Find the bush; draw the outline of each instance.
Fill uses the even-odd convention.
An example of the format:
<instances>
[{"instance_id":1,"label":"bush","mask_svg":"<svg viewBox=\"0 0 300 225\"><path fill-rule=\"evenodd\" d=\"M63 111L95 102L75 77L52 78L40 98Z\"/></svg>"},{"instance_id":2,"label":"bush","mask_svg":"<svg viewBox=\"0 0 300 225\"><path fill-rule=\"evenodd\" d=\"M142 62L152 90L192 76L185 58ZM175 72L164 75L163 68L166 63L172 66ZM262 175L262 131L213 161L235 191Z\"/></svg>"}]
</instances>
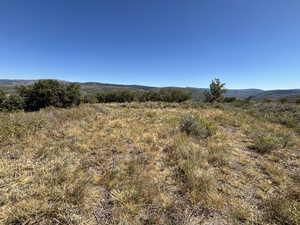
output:
<instances>
[{"instance_id":1,"label":"bush","mask_svg":"<svg viewBox=\"0 0 300 225\"><path fill-rule=\"evenodd\" d=\"M145 91L143 92L139 95L138 100L140 102L154 101L158 101L160 98L159 94L158 93L154 93L156 94L154 95L151 94L155 92L149 91Z\"/></svg>"},{"instance_id":2,"label":"bush","mask_svg":"<svg viewBox=\"0 0 300 225\"><path fill-rule=\"evenodd\" d=\"M6 98L6 97L5 93L1 90L0 91L0 109L2 104L5 100Z\"/></svg>"},{"instance_id":3,"label":"bush","mask_svg":"<svg viewBox=\"0 0 300 225\"><path fill-rule=\"evenodd\" d=\"M225 97L223 100L223 102L227 103L231 103L237 101L237 98L233 97Z\"/></svg>"},{"instance_id":4,"label":"bush","mask_svg":"<svg viewBox=\"0 0 300 225\"><path fill-rule=\"evenodd\" d=\"M88 103L93 104L98 102L98 100L96 96L92 94L88 94L90 95L85 95L83 98L83 103Z\"/></svg>"},{"instance_id":5,"label":"bush","mask_svg":"<svg viewBox=\"0 0 300 225\"><path fill-rule=\"evenodd\" d=\"M154 102L158 101L162 101L161 96L158 92L150 91L143 91L140 95L138 99L139 102L145 102L150 101Z\"/></svg>"},{"instance_id":6,"label":"bush","mask_svg":"<svg viewBox=\"0 0 300 225\"><path fill-rule=\"evenodd\" d=\"M187 100L191 98L191 95L188 93L177 88L163 88L165 89L160 89L159 93L160 99L160 101L169 102L182 102Z\"/></svg>"},{"instance_id":7,"label":"bush","mask_svg":"<svg viewBox=\"0 0 300 225\"><path fill-rule=\"evenodd\" d=\"M137 96L137 93L133 91L125 90L121 90L123 91L113 91L102 93L98 93L96 96L98 102L101 103L119 102L118 103L130 102L134 101Z\"/></svg>"},{"instance_id":8,"label":"bush","mask_svg":"<svg viewBox=\"0 0 300 225\"><path fill-rule=\"evenodd\" d=\"M257 135L255 138L253 148L259 153L264 154L269 153L278 147L278 142L276 139L276 137L269 135Z\"/></svg>"},{"instance_id":9,"label":"bush","mask_svg":"<svg viewBox=\"0 0 300 225\"><path fill-rule=\"evenodd\" d=\"M293 104L279 104L274 102L267 104L259 103L250 108L246 108L244 109L252 115L262 120L267 120L272 122L281 124L290 128L296 129L294 130L299 133L300 121L300 109L299 105Z\"/></svg>"},{"instance_id":10,"label":"bush","mask_svg":"<svg viewBox=\"0 0 300 225\"><path fill-rule=\"evenodd\" d=\"M25 105L25 111L36 111L42 108L51 106L58 107L70 107L74 105L79 105L81 96L80 91L80 86L76 84L63 84L58 81L54 80L41 80L30 86L22 86L18 88L20 96L24 97Z\"/></svg>"},{"instance_id":11,"label":"bush","mask_svg":"<svg viewBox=\"0 0 300 225\"><path fill-rule=\"evenodd\" d=\"M274 116L271 120L271 122L273 118L273 121L281 124L285 126L290 128L294 128L297 124L298 123L297 119L293 117L292 113L286 112L280 115Z\"/></svg>"},{"instance_id":12,"label":"bush","mask_svg":"<svg viewBox=\"0 0 300 225\"><path fill-rule=\"evenodd\" d=\"M297 99L296 102L296 104L300 104L300 99Z\"/></svg>"},{"instance_id":13,"label":"bush","mask_svg":"<svg viewBox=\"0 0 300 225\"><path fill-rule=\"evenodd\" d=\"M71 107L77 105L79 105L81 101L81 94L80 85L78 84L72 83L74 84L60 84L63 85L62 88L64 91L63 97L62 99L63 107Z\"/></svg>"},{"instance_id":14,"label":"bush","mask_svg":"<svg viewBox=\"0 0 300 225\"><path fill-rule=\"evenodd\" d=\"M158 91L132 91L128 90L114 91L99 93L96 96L97 100L101 103L118 102L120 103L136 101L142 102L153 101L174 102L182 102L187 100L191 98L191 95L188 93L176 88L163 88L165 89L161 89Z\"/></svg>"},{"instance_id":15,"label":"bush","mask_svg":"<svg viewBox=\"0 0 300 225\"><path fill-rule=\"evenodd\" d=\"M275 196L265 201L265 218L270 222L276 222L276 224L285 225L289 224L290 225L299 225L300 219L300 190L295 188L291 188L291 190L289 190L281 196Z\"/></svg>"},{"instance_id":16,"label":"bush","mask_svg":"<svg viewBox=\"0 0 300 225\"><path fill-rule=\"evenodd\" d=\"M287 98L282 98L278 100L280 101L279 102L283 104L288 102Z\"/></svg>"},{"instance_id":17,"label":"bush","mask_svg":"<svg viewBox=\"0 0 300 225\"><path fill-rule=\"evenodd\" d=\"M187 115L183 117L180 122L180 131L185 133L188 135L196 136L197 137L206 138L215 134L217 128L210 122L203 118L192 115Z\"/></svg>"},{"instance_id":18,"label":"bush","mask_svg":"<svg viewBox=\"0 0 300 225\"><path fill-rule=\"evenodd\" d=\"M24 109L24 100L21 96L15 95L11 95L4 100L1 105L2 111L9 111L7 112L22 110Z\"/></svg>"},{"instance_id":19,"label":"bush","mask_svg":"<svg viewBox=\"0 0 300 225\"><path fill-rule=\"evenodd\" d=\"M210 90L204 92L205 97L205 101L208 102L219 102L223 100L223 96L222 96L227 90L225 88L225 83L221 83L220 79L217 78L213 80L212 81L210 85Z\"/></svg>"}]
</instances>

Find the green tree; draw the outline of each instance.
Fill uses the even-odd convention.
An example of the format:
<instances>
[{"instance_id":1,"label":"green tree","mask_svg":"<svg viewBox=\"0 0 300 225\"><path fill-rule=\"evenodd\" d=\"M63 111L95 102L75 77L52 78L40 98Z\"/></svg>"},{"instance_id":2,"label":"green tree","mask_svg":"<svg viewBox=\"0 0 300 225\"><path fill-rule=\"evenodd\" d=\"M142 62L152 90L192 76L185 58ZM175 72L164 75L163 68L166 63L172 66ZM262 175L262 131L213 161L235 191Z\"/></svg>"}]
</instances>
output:
<instances>
[{"instance_id":1,"label":"green tree","mask_svg":"<svg viewBox=\"0 0 300 225\"><path fill-rule=\"evenodd\" d=\"M79 84L71 83L73 84L65 85L64 85L63 89L65 89L65 93L63 94L63 98L64 97L62 101L63 103L63 107L70 107L75 105L79 105L81 101L81 95L80 86Z\"/></svg>"},{"instance_id":2,"label":"green tree","mask_svg":"<svg viewBox=\"0 0 300 225\"><path fill-rule=\"evenodd\" d=\"M254 97L255 96L250 96L246 98L245 101L247 102L251 102L251 101Z\"/></svg>"},{"instance_id":3,"label":"green tree","mask_svg":"<svg viewBox=\"0 0 300 225\"><path fill-rule=\"evenodd\" d=\"M0 109L2 104L5 100L6 98L6 96L4 92L5 91L0 90Z\"/></svg>"},{"instance_id":4,"label":"green tree","mask_svg":"<svg viewBox=\"0 0 300 225\"><path fill-rule=\"evenodd\" d=\"M123 90L125 91L120 91L116 93L116 101L119 102L130 102L134 101L135 97L135 93L131 91L127 90Z\"/></svg>"},{"instance_id":5,"label":"green tree","mask_svg":"<svg viewBox=\"0 0 300 225\"><path fill-rule=\"evenodd\" d=\"M223 96L222 96L227 90L225 88L225 83L221 83L220 79L216 78L211 82L210 86L210 90L204 92L205 97L205 101L208 102L219 102L223 100Z\"/></svg>"},{"instance_id":6,"label":"green tree","mask_svg":"<svg viewBox=\"0 0 300 225\"><path fill-rule=\"evenodd\" d=\"M231 103L237 101L237 98L233 97L225 97L223 100L223 102L227 103Z\"/></svg>"},{"instance_id":7,"label":"green tree","mask_svg":"<svg viewBox=\"0 0 300 225\"><path fill-rule=\"evenodd\" d=\"M104 93L98 93L96 94L97 102L100 103L105 103L106 101L106 94Z\"/></svg>"},{"instance_id":8,"label":"green tree","mask_svg":"<svg viewBox=\"0 0 300 225\"><path fill-rule=\"evenodd\" d=\"M98 102L98 100L96 96L97 95L89 94L87 96L86 94L83 98L83 102L86 103L88 103L93 104Z\"/></svg>"},{"instance_id":9,"label":"green tree","mask_svg":"<svg viewBox=\"0 0 300 225\"><path fill-rule=\"evenodd\" d=\"M160 95L160 99L161 101L170 102L182 102L187 100L191 98L191 94L182 90L178 88L162 88L164 89L160 89L159 93Z\"/></svg>"},{"instance_id":10,"label":"green tree","mask_svg":"<svg viewBox=\"0 0 300 225\"><path fill-rule=\"evenodd\" d=\"M283 104L288 102L288 99L286 98L282 98L278 100L281 101L279 102Z\"/></svg>"},{"instance_id":11,"label":"green tree","mask_svg":"<svg viewBox=\"0 0 300 225\"><path fill-rule=\"evenodd\" d=\"M80 92L80 86L76 84L63 84L56 80L41 80L29 86L22 86L18 88L20 96L24 97L25 105L25 111L35 111L49 106L60 107L68 107L80 104L81 95Z\"/></svg>"},{"instance_id":12,"label":"green tree","mask_svg":"<svg viewBox=\"0 0 300 225\"><path fill-rule=\"evenodd\" d=\"M17 95L10 95L4 100L1 106L2 110L5 111L9 111L7 112L22 110L24 109L24 100L21 96Z\"/></svg>"}]
</instances>

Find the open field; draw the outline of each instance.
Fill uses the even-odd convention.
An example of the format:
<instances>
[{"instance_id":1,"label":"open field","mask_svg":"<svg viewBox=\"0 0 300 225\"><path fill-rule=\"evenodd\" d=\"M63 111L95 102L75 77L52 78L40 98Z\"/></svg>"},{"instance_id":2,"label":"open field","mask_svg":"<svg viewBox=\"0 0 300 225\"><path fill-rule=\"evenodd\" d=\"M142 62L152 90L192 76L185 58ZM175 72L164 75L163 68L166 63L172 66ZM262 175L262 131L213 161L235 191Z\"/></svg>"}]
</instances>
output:
<instances>
[{"instance_id":1,"label":"open field","mask_svg":"<svg viewBox=\"0 0 300 225\"><path fill-rule=\"evenodd\" d=\"M35 112L0 113L0 225L40 225L63 224L110 225L148 225L152 224L171 225L236 225L240 224L263 225L300 225L300 106L292 104L251 104L237 107L229 104L178 103L147 103L82 105L69 109L60 109L50 108Z\"/></svg>"}]
</instances>

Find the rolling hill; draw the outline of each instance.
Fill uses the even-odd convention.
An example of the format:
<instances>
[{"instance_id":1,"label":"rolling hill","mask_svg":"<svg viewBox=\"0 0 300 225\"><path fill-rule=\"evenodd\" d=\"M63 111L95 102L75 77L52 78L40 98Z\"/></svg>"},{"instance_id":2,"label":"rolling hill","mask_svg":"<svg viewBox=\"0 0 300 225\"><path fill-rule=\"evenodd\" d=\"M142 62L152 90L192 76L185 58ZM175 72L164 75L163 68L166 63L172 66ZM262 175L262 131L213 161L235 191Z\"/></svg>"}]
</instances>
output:
<instances>
[{"instance_id":1,"label":"rolling hill","mask_svg":"<svg viewBox=\"0 0 300 225\"><path fill-rule=\"evenodd\" d=\"M259 89L229 89L225 95L227 97L235 97L241 99L247 98L251 96L252 100L259 101L266 99L276 100L282 98L286 98L290 100L290 101L294 101L300 97L300 89L280 90L270 90L266 91ZM111 84L95 82L88 82L78 83L81 87L82 92L85 94L91 94L99 92L105 92L113 90L157 90L167 88L179 88L177 87L155 87L139 85L129 85ZM22 85L28 85L33 83L37 80L24 80L4 79L0 79L0 89L1 89L8 93L15 93L16 91L15 86ZM204 98L203 92L209 89L205 88L199 88L188 87L179 89L185 90L191 93L194 99L200 100ZM68 81L61 81L64 82L70 82Z\"/></svg>"},{"instance_id":2,"label":"rolling hill","mask_svg":"<svg viewBox=\"0 0 300 225\"><path fill-rule=\"evenodd\" d=\"M254 96L253 99L253 100L260 101L265 99L269 99L274 100L282 98L293 99L295 97L300 95L300 89L291 89L289 90L275 90L265 91Z\"/></svg>"}]
</instances>

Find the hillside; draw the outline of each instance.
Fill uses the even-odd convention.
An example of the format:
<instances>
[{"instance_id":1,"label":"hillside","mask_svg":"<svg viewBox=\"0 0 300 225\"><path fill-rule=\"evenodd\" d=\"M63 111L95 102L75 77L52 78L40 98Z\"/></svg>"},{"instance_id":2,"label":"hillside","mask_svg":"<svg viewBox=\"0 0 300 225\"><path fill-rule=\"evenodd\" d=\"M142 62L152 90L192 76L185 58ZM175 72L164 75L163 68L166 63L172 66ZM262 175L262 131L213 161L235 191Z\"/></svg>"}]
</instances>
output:
<instances>
[{"instance_id":1,"label":"hillside","mask_svg":"<svg viewBox=\"0 0 300 225\"><path fill-rule=\"evenodd\" d=\"M242 99L245 99L251 96L255 96L260 94L263 93L264 93L264 91L260 89L229 89L225 95L225 96L230 97L234 97Z\"/></svg>"},{"instance_id":2,"label":"hillside","mask_svg":"<svg viewBox=\"0 0 300 225\"><path fill-rule=\"evenodd\" d=\"M123 85L113 84L109 84L94 82L86 82L84 83L79 83L83 92L91 94L91 93L104 92L114 90L125 90L123 89L132 90L149 90L154 88L154 87L135 85Z\"/></svg>"},{"instance_id":3,"label":"hillside","mask_svg":"<svg viewBox=\"0 0 300 225\"><path fill-rule=\"evenodd\" d=\"M122 89L123 90L149 90L153 88L153 87L144 86L136 85L128 85L108 84L96 82L84 82L82 83L74 82L80 84L83 93L86 94L91 94L104 91L118 90ZM0 89L2 89L9 93L15 93L15 86L22 85L28 85L33 83L37 80L18 80L0 79ZM70 83L71 82L65 81L61 81L64 82Z\"/></svg>"},{"instance_id":4,"label":"hillside","mask_svg":"<svg viewBox=\"0 0 300 225\"><path fill-rule=\"evenodd\" d=\"M282 109L283 105L249 105L243 109L220 104L216 109L212 105L192 104L167 104L147 103L83 105L69 109L47 109L31 113L0 113L0 224L8 225L27 224L55 225L62 224L116 225L121 224L146 225L213 225L251 225L299 225L300 219L300 150L300 135L299 106L291 105ZM282 118L295 120L288 127ZM263 113L271 113L268 117Z\"/></svg>"},{"instance_id":5,"label":"hillside","mask_svg":"<svg viewBox=\"0 0 300 225\"><path fill-rule=\"evenodd\" d=\"M294 95L290 95L286 97L289 102L296 102L300 100L300 94L296 94Z\"/></svg>"},{"instance_id":6,"label":"hillside","mask_svg":"<svg viewBox=\"0 0 300 225\"><path fill-rule=\"evenodd\" d=\"M253 100L255 100L259 101L265 99L269 99L274 100L282 98L292 98L300 95L300 89L292 89L288 90L275 90L265 91L254 96Z\"/></svg>"},{"instance_id":7,"label":"hillside","mask_svg":"<svg viewBox=\"0 0 300 225\"><path fill-rule=\"evenodd\" d=\"M22 85L26 85L31 84L35 82L35 80L22 80L6 79L0 79L0 85L9 86Z\"/></svg>"},{"instance_id":8,"label":"hillside","mask_svg":"<svg viewBox=\"0 0 300 225\"><path fill-rule=\"evenodd\" d=\"M289 98L290 95L294 101L295 96L300 94L300 89L282 90L274 90L266 91L258 89L229 89L225 95L227 97L234 97L242 99L245 99L251 96L253 97L252 100L259 101L266 99L270 99L274 100L279 99L285 97ZM177 88L179 87L162 87L162 88L146 86L138 85L126 85L110 84L95 82L83 82L85 83L80 83L81 89L84 94L92 94L100 92L105 92L115 90L156 90L170 88ZM0 88L9 93L15 93L15 85L25 85L32 84L36 80L18 80L0 79ZM200 100L204 99L203 91L209 90L206 88L199 88L187 87L185 88L179 88L188 92L192 94L193 99ZM67 81L61 81L64 82L69 82Z\"/></svg>"}]
</instances>

